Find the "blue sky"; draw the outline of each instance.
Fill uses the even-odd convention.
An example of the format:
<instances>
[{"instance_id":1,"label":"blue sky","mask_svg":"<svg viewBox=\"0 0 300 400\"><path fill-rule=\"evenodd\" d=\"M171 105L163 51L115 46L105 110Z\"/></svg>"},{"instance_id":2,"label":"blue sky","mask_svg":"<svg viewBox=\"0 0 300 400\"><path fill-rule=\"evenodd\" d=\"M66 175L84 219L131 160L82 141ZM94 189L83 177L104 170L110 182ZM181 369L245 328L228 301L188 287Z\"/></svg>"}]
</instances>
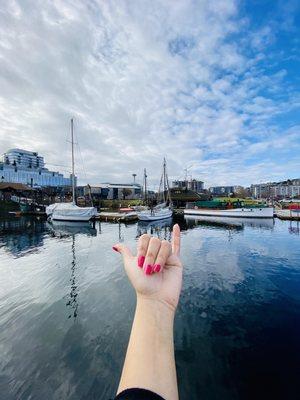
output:
<instances>
[{"instance_id":1,"label":"blue sky","mask_svg":"<svg viewBox=\"0 0 300 400\"><path fill-rule=\"evenodd\" d=\"M68 165L70 161L69 145L66 141L70 116L74 116L84 168L77 148L77 172L80 182L100 183L104 181L129 182L133 172L142 180L142 170L146 167L153 187L158 186L162 157L167 156L170 178L182 178L186 167L192 177L204 180L206 186L229 184L247 185L258 182L300 177L300 113L299 76L300 66L299 41L300 13L299 2L294 0L282 1L189 0L139 1L67 1L15 1L0 4L0 152L13 146L38 151L49 164ZM70 167L56 167L67 173Z\"/></svg>"}]
</instances>

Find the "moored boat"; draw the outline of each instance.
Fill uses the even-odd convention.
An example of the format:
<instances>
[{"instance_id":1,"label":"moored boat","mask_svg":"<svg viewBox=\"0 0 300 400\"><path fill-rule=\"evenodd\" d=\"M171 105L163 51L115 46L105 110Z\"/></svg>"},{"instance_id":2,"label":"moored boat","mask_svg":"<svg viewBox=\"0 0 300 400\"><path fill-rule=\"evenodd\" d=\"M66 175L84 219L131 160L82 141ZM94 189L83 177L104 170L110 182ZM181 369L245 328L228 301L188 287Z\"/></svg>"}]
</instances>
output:
<instances>
[{"instance_id":1,"label":"moored boat","mask_svg":"<svg viewBox=\"0 0 300 400\"><path fill-rule=\"evenodd\" d=\"M140 221L154 221L166 219L172 217L173 213L172 209L168 207L155 207L152 209L148 210L138 213L138 217Z\"/></svg>"},{"instance_id":2,"label":"moored boat","mask_svg":"<svg viewBox=\"0 0 300 400\"><path fill-rule=\"evenodd\" d=\"M156 221L170 218L173 214L172 204L166 167L166 161L164 157L163 170L160 182L158 194L157 198L159 203L155 206L151 206L147 209L138 213L138 219L141 221ZM147 188L146 179L147 177L145 169L144 176L144 187L145 201L147 201Z\"/></svg>"},{"instance_id":3,"label":"moored boat","mask_svg":"<svg viewBox=\"0 0 300 400\"><path fill-rule=\"evenodd\" d=\"M88 221L97 215L97 210L93 207L80 207L72 203L54 203L47 207L46 210L47 215L51 220L60 221L68 221L83 222Z\"/></svg>"},{"instance_id":4,"label":"moored boat","mask_svg":"<svg viewBox=\"0 0 300 400\"><path fill-rule=\"evenodd\" d=\"M225 217L238 218L274 218L274 208L263 204L255 203L247 203L240 200L236 201L226 202L216 199L217 200L203 201L199 201L195 203L187 205L187 207L184 211L184 215L207 216Z\"/></svg>"},{"instance_id":5,"label":"moored boat","mask_svg":"<svg viewBox=\"0 0 300 400\"><path fill-rule=\"evenodd\" d=\"M63 221L77 222L88 221L93 218L97 215L97 210L93 207L80 207L75 204L75 183L74 160L74 146L73 123L73 119L71 119L71 133L72 155L72 203L55 203L50 205L46 208L46 212L47 216L50 220Z\"/></svg>"}]
</instances>

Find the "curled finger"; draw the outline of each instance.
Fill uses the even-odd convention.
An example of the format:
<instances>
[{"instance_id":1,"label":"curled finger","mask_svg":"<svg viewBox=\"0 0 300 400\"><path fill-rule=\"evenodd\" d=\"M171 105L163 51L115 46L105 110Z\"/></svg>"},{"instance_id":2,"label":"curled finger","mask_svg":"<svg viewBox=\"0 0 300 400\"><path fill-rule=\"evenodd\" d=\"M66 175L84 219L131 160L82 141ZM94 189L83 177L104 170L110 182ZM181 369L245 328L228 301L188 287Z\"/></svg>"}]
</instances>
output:
<instances>
[{"instance_id":1,"label":"curled finger","mask_svg":"<svg viewBox=\"0 0 300 400\"><path fill-rule=\"evenodd\" d=\"M161 243L159 251L156 258L155 263L153 267L153 272L159 272L163 269L165 265L167 260L171 253L171 245L168 241L164 240Z\"/></svg>"},{"instance_id":2,"label":"curled finger","mask_svg":"<svg viewBox=\"0 0 300 400\"><path fill-rule=\"evenodd\" d=\"M155 261L160 249L161 243L159 239L152 236L149 242L147 253L145 259L144 266L143 268L145 273L148 275L152 273Z\"/></svg>"},{"instance_id":3,"label":"curled finger","mask_svg":"<svg viewBox=\"0 0 300 400\"><path fill-rule=\"evenodd\" d=\"M137 263L140 268L143 268L147 252L150 239L150 236L147 234L143 234L143 235L139 237L137 248Z\"/></svg>"}]
</instances>

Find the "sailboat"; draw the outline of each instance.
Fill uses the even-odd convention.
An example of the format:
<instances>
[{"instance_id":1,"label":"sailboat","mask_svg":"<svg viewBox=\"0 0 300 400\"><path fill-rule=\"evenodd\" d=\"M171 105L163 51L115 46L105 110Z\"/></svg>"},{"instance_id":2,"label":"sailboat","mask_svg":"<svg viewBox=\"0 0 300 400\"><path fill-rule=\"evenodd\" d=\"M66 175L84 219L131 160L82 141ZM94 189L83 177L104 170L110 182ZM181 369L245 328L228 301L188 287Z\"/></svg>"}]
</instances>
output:
<instances>
[{"instance_id":1,"label":"sailboat","mask_svg":"<svg viewBox=\"0 0 300 400\"><path fill-rule=\"evenodd\" d=\"M84 221L88 221L97 215L97 211L95 207L80 207L76 205L75 200L75 175L74 168L75 170L74 149L74 136L73 117L71 120L71 133L72 155L72 203L65 202L52 204L46 207L46 214L50 220L63 221L71 221L75 222Z\"/></svg>"},{"instance_id":2,"label":"sailboat","mask_svg":"<svg viewBox=\"0 0 300 400\"><path fill-rule=\"evenodd\" d=\"M158 195L158 201L160 201L155 207L151 207L144 211L139 212L138 215L139 220L144 221L153 221L165 219L172 217L173 212L169 186L167 173L166 166L166 161L164 157L163 170L160 182L159 190ZM147 180L146 169L144 172L144 189L145 201L147 201Z\"/></svg>"}]
</instances>

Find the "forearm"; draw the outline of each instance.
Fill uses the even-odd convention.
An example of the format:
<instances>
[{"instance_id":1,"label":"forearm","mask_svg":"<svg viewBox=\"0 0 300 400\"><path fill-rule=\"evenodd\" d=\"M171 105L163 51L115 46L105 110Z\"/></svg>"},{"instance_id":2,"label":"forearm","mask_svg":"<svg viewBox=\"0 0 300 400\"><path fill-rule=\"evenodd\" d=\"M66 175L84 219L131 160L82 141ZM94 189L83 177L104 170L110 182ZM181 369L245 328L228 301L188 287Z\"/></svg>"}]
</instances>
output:
<instances>
[{"instance_id":1,"label":"forearm","mask_svg":"<svg viewBox=\"0 0 300 400\"><path fill-rule=\"evenodd\" d=\"M174 311L169 307L163 303L142 298L138 298L135 315L122 374L118 390L118 393L125 389L135 387L148 389L158 394L167 400L178 400L176 371L174 354L173 335Z\"/></svg>"}]
</instances>

